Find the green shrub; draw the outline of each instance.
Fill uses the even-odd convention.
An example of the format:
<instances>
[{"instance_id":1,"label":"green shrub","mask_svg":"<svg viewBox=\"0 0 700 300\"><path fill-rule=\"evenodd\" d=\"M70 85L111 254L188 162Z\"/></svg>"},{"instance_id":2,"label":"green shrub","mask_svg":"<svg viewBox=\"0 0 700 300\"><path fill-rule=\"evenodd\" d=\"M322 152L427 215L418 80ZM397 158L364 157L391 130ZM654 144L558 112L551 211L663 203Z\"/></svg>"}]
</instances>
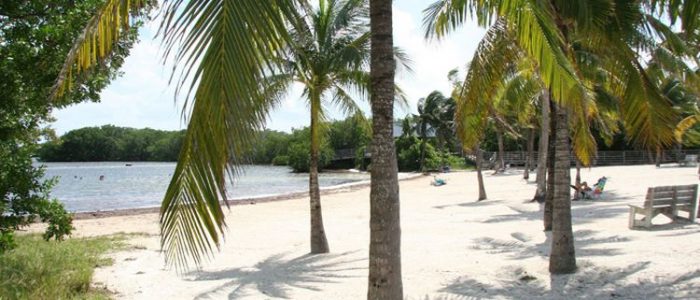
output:
<instances>
[{"instance_id":1,"label":"green shrub","mask_svg":"<svg viewBox=\"0 0 700 300\"><path fill-rule=\"evenodd\" d=\"M124 236L72 239L59 243L47 243L38 235L16 235L17 245L15 249L0 255L0 299L62 299L109 298L103 291L91 289L90 284L94 268L111 264L111 260L100 257L111 249L115 249L123 245Z\"/></svg>"},{"instance_id":2,"label":"green shrub","mask_svg":"<svg viewBox=\"0 0 700 300\"><path fill-rule=\"evenodd\" d=\"M14 234L12 231L6 230L0 230L0 255L5 252L15 248L16 247L16 243L14 239Z\"/></svg>"},{"instance_id":3,"label":"green shrub","mask_svg":"<svg viewBox=\"0 0 700 300\"><path fill-rule=\"evenodd\" d=\"M53 238L58 241L62 241L65 235L70 235L73 229L72 222L73 219L71 214L67 213L62 203L61 203L54 199L51 201L46 203L40 214L43 222L48 222L48 226L43 236L46 241L48 241Z\"/></svg>"},{"instance_id":4,"label":"green shrub","mask_svg":"<svg viewBox=\"0 0 700 300\"><path fill-rule=\"evenodd\" d=\"M274 159L272 160L272 164L276 166L284 166L288 165L289 161L289 157L286 155L281 155L274 157Z\"/></svg>"},{"instance_id":5,"label":"green shrub","mask_svg":"<svg viewBox=\"0 0 700 300\"><path fill-rule=\"evenodd\" d=\"M310 154L310 141L298 141L291 144L288 150L288 165L292 168L294 172L309 172ZM322 141L319 151L319 170L329 164L335 153L328 143Z\"/></svg>"},{"instance_id":6,"label":"green shrub","mask_svg":"<svg viewBox=\"0 0 700 300\"><path fill-rule=\"evenodd\" d=\"M416 138L400 139L400 144L397 140L398 162L399 171L416 171L420 170L421 144L420 140ZM438 169L441 165L441 163L438 154L431 144L427 143L425 150L425 169L428 170Z\"/></svg>"},{"instance_id":7,"label":"green shrub","mask_svg":"<svg viewBox=\"0 0 700 300\"><path fill-rule=\"evenodd\" d=\"M454 169L465 169L467 168L467 164L465 158L458 156L445 153L443 153L443 165L445 165L449 166Z\"/></svg>"}]
</instances>

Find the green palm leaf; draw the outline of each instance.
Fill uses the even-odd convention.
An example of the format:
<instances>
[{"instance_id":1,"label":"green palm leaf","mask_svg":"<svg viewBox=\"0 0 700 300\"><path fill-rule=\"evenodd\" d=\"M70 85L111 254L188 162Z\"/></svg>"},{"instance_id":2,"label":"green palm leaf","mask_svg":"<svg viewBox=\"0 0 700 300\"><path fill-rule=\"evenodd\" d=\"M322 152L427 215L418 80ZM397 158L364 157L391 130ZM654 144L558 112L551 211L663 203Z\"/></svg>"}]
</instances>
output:
<instances>
[{"instance_id":1,"label":"green palm leaf","mask_svg":"<svg viewBox=\"0 0 700 300\"><path fill-rule=\"evenodd\" d=\"M149 0L107 0L101 8L89 21L69 52L56 81L51 90L51 98L55 99L60 97L68 90L72 88L73 74L82 74L94 66L102 63L109 58L117 41L122 34L129 29L131 25L146 14L155 1Z\"/></svg>"},{"instance_id":2,"label":"green palm leaf","mask_svg":"<svg viewBox=\"0 0 700 300\"><path fill-rule=\"evenodd\" d=\"M285 86L283 78L271 86L263 86L265 75L275 70L289 37L285 27L298 25L297 7L287 1L202 1L176 1L165 7L165 19L161 26L166 54L174 50L174 64L179 67L178 91L187 86L184 110L192 109L186 136L176 170L161 207L161 240L167 263L186 269L191 261L198 265L220 242L225 225L220 201L226 198L226 179L236 174L246 152L254 144L256 133L263 125L269 111L279 99Z\"/></svg>"}]
</instances>

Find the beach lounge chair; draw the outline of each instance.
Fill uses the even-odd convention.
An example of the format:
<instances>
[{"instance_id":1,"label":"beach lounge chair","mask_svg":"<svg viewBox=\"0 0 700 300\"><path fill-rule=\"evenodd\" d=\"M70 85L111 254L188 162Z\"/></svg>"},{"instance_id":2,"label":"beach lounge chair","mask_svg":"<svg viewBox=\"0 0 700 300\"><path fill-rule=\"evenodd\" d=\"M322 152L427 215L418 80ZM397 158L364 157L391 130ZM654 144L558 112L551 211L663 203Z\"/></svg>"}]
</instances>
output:
<instances>
[{"instance_id":1,"label":"beach lounge chair","mask_svg":"<svg viewBox=\"0 0 700 300\"><path fill-rule=\"evenodd\" d=\"M435 175L434 178L434 179L430 184L434 186L441 186L446 184L446 180L439 178L438 179Z\"/></svg>"},{"instance_id":2,"label":"beach lounge chair","mask_svg":"<svg viewBox=\"0 0 700 300\"><path fill-rule=\"evenodd\" d=\"M584 194L584 198L591 199L600 199L604 190L607 180L608 179L604 176L599 179L597 183L593 185L593 190L588 192L584 191L583 196Z\"/></svg>"},{"instance_id":3,"label":"beach lounge chair","mask_svg":"<svg viewBox=\"0 0 700 300\"><path fill-rule=\"evenodd\" d=\"M579 186L574 185L570 185L576 192L581 194L583 199L600 199L604 190L607 179L604 175L594 184L592 190L585 181Z\"/></svg>"}]
</instances>

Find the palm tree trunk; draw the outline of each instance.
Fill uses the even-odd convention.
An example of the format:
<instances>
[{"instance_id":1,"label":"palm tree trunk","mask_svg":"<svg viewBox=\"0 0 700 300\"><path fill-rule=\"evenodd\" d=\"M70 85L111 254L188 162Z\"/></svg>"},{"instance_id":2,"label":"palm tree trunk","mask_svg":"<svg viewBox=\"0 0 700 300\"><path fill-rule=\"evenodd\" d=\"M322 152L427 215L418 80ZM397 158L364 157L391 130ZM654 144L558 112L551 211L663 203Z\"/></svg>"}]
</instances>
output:
<instances>
[{"instance_id":1,"label":"palm tree trunk","mask_svg":"<svg viewBox=\"0 0 700 300\"><path fill-rule=\"evenodd\" d=\"M553 212L554 192L554 182L553 178L555 177L554 169L555 161L555 143L556 141L555 134L557 118L554 115L555 108L554 107L554 103L550 101L549 135L549 140L547 154L547 170L546 189L544 205L544 214L543 219L544 227L544 231L552 231Z\"/></svg>"},{"instance_id":2,"label":"palm tree trunk","mask_svg":"<svg viewBox=\"0 0 700 300\"><path fill-rule=\"evenodd\" d=\"M496 173L504 172L505 170L504 153L504 148L503 133L501 128L497 125L496 127L496 131L498 147L498 162L499 166L497 168Z\"/></svg>"},{"instance_id":3,"label":"palm tree trunk","mask_svg":"<svg viewBox=\"0 0 700 300\"><path fill-rule=\"evenodd\" d=\"M656 154L655 163L656 167L660 167L662 158L662 151L660 147L657 147L656 150Z\"/></svg>"},{"instance_id":4,"label":"palm tree trunk","mask_svg":"<svg viewBox=\"0 0 700 300\"><path fill-rule=\"evenodd\" d=\"M426 150L427 134L426 132L427 130L425 121L420 121L424 123L421 126L421 139L420 166L420 170L421 172L425 172L425 154Z\"/></svg>"},{"instance_id":5,"label":"palm tree trunk","mask_svg":"<svg viewBox=\"0 0 700 300\"><path fill-rule=\"evenodd\" d=\"M477 175L479 192L478 201L481 201L487 199L486 193L483 180L482 171L482 155L480 147L480 144L477 144L474 151L476 158L475 160L476 164Z\"/></svg>"},{"instance_id":6,"label":"palm tree trunk","mask_svg":"<svg viewBox=\"0 0 700 300\"><path fill-rule=\"evenodd\" d=\"M530 170L533 160L534 136L535 135L534 130L534 128L530 128L528 131L527 145L526 146L527 151L525 161L524 171L523 175L523 179L528 180L529 178L529 174Z\"/></svg>"},{"instance_id":7,"label":"palm tree trunk","mask_svg":"<svg viewBox=\"0 0 700 300\"><path fill-rule=\"evenodd\" d=\"M392 0L370 0L371 51L370 72L370 96L373 121L373 136L371 146L372 162L370 200L370 229L368 299L395 300L403 299L403 293L401 273L401 241L399 188L397 174L398 170L393 135L393 115L395 63L393 55Z\"/></svg>"},{"instance_id":8,"label":"palm tree trunk","mask_svg":"<svg viewBox=\"0 0 700 300\"><path fill-rule=\"evenodd\" d=\"M537 179L536 177L537 185L536 193L533 198L533 201L544 202L547 185L546 178L549 141L550 127L550 105L549 92L545 89L541 96L541 113L540 138L538 148Z\"/></svg>"},{"instance_id":9,"label":"palm tree trunk","mask_svg":"<svg viewBox=\"0 0 700 300\"><path fill-rule=\"evenodd\" d=\"M311 254L328 253L329 248L323 224L318 177L319 145L320 147L319 129L320 94L316 91L311 91L311 123L310 127L311 135L309 175L310 215L311 227L310 235L311 249Z\"/></svg>"},{"instance_id":10,"label":"palm tree trunk","mask_svg":"<svg viewBox=\"0 0 700 300\"><path fill-rule=\"evenodd\" d=\"M574 199L576 200L581 199L583 195L581 189L581 178L580 174L581 164L579 160L577 158L576 163L576 169L575 182L574 186L577 188L574 193Z\"/></svg>"},{"instance_id":11,"label":"palm tree trunk","mask_svg":"<svg viewBox=\"0 0 700 300\"><path fill-rule=\"evenodd\" d=\"M553 196L552 248L551 248L549 269L550 273L557 274L565 274L574 272L576 269L576 263L573 232L572 229L570 187L570 149L569 140L568 117L565 109L555 104L553 119L556 118L555 137L555 150L554 175L553 180L554 184Z\"/></svg>"}]
</instances>

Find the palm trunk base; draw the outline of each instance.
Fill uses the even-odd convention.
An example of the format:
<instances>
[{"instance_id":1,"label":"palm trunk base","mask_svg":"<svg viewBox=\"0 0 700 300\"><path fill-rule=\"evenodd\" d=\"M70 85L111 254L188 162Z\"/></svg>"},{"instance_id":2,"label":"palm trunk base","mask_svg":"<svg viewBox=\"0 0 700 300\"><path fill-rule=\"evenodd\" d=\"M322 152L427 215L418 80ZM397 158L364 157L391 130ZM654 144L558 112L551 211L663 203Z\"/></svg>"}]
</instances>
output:
<instances>
[{"instance_id":1,"label":"palm trunk base","mask_svg":"<svg viewBox=\"0 0 700 300\"><path fill-rule=\"evenodd\" d=\"M329 247L324 231L319 233L311 236L311 250L310 254L318 254L329 253Z\"/></svg>"}]
</instances>

